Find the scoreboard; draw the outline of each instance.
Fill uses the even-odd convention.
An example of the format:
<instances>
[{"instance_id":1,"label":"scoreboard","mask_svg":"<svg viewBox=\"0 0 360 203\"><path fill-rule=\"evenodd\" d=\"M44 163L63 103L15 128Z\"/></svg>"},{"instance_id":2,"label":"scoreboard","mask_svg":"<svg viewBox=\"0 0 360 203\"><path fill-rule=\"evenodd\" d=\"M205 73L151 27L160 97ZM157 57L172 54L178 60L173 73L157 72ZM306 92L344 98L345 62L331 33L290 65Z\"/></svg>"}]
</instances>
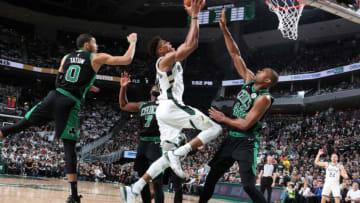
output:
<instances>
[{"instance_id":1,"label":"scoreboard","mask_svg":"<svg viewBox=\"0 0 360 203\"><path fill-rule=\"evenodd\" d=\"M232 4L228 5L225 5L209 7L205 10L200 11L199 15L198 16L199 24L202 25L217 24L219 21L221 16L222 10L224 7L226 10L226 18L227 22L240 21L247 20L251 20L255 18L255 1L251 1L246 4L241 6ZM188 25L190 25L191 19L189 15L188 20Z\"/></svg>"}]
</instances>

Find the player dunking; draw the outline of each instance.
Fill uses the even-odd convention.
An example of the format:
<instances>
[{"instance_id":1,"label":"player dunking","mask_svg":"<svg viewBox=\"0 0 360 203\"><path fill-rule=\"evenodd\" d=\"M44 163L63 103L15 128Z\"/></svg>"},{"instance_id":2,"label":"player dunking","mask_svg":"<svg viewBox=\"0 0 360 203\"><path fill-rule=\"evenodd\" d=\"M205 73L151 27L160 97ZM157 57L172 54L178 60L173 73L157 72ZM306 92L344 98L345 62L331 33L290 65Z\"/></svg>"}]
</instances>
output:
<instances>
[{"instance_id":1,"label":"player dunking","mask_svg":"<svg viewBox=\"0 0 360 203\"><path fill-rule=\"evenodd\" d=\"M185 157L191 150L209 142L214 139L220 134L222 130L221 126L217 124L197 109L184 105L182 98L184 89L183 76L183 69L180 62L189 56L198 46L199 30L198 18L197 17L200 11L202 0L192 0L191 7L186 8L191 16L191 23L189 31L185 41L177 50L173 49L170 43L158 37L153 38L150 44L150 52L153 56L158 57L156 64L157 78L160 88L159 105L156 111L156 115L158 122L161 135L161 146L165 154L151 165L145 174L131 187L123 187L122 194L126 202L134 202L136 197L147 183L158 176L162 171L170 166L176 175L182 178L186 177L181 167L180 158ZM180 132L184 128L196 128L202 130L198 136L184 146L179 147L183 141L183 137Z\"/></svg>"},{"instance_id":2,"label":"player dunking","mask_svg":"<svg viewBox=\"0 0 360 203\"><path fill-rule=\"evenodd\" d=\"M326 168L326 172L325 183L323 188L322 193L321 203L325 203L327 199L330 195L331 192L335 200L335 203L340 203L340 175L344 177L342 178L348 179L348 177L347 173L342 164L338 163L338 157L335 153L331 155L331 162L322 162L319 160L321 155L325 153L322 151L324 150L320 149L316 157L315 161L315 165L318 166Z\"/></svg>"},{"instance_id":3,"label":"player dunking","mask_svg":"<svg viewBox=\"0 0 360 203\"><path fill-rule=\"evenodd\" d=\"M134 167L134 170L138 172L139 176L143 176L151 164L155 161L162 156L160 145L160 134L159 129L156 118L156 111L158 104L156 101L159 94L158 86L153 86L150 92L151 101L145 102L128 102L126 92L127 87L130 82L130 76L127 72L121 74L121 86L120 90L119 97L120 108L125 111L132 112L140 112L141 122L142 129L140 133L140 142L137 149L137 154ZM162 188L162 175L159 175L153 182L155 198L155 203L164 203L164 196ZM148 183L141 192L141 196L144 203L151 203L151 195Z\"/></svg>"},{"instance_id":4,"label":"player dunking","mask_svg":"<svg viewBox=\"0 0 360 203\"><path fill-rule=\"evenodd\" d=\"M114 56L104 53L97 53L97 44L95 38L89 34L83 34L79 35L76 41L77 51L68 54L62 58L56 80L56 90L51 90L44 99L36 105L26 114L24 119L13 125L4 127L0 129L0 139L4 138L11 134L16 133L35 125L39 126L51 121L55 121L55 125L56 137L62 139L64 147L65 157L65 170L68 182L70 183L71 193L66 202L69 203L80 203L80 197L77 192L77 173L76 168L77 164L77 160L75 148L76 142L79 138L78 114L81 102L85 100L87 92L92 88L96 91L99 91L92 86L96 78L96 74L103 64L114 65L127 65L131 63L134 56L137 38L137 34L133 33L126 38L130 44L127 51L124 56Z\"/></svg>"},{"instance_id":5,"label":"player dunking","mask_svg":"<svg viewBox=\"0 0 360 203\"><path fill-rule=\"evenodd\" d=\"M245 84L243 85L234 102L233 111L231 117L227 117L221 112L213 108L209 109L210 117L219 122L224 123L230 127L229 135L223 142L219 150L215 155L213 159L210 163L211 169L207 177L203 192L201 194L199 203L208 202L212 195L216 184L220 177L237 161L239 165L239 170L243 187L254 203L265 203L266 201L262 193L256 189L255 184L257 149L259 146L259 131L263 125L260 121L269 109L273 101L268 89L276 84L278 80L278 75L274 70L267 68L257 72L256 76L247 68L241 56L238 48L226 26L225 11L223 9L220 23L220 27L224 36L227 49L233 60L236 69L239 74L244 80Z\"/></svg>"}]
</instances>

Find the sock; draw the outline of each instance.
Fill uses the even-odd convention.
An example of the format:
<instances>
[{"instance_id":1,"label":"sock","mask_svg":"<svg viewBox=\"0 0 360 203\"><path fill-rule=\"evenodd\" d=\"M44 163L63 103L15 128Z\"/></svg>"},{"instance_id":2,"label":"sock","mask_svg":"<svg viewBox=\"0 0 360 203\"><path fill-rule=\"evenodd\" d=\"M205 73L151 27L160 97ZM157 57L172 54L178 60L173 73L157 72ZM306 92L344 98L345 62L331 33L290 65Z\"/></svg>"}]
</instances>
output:
<instances>
[{"instance_id":1,"label":"sock","mask_svg":"<svg viewBox=\"0 0 360 203\"><path fill-rule=\"evenodd\" d=\"M78 198L77 187L77 182L70 182L71 186L71 188L70 193L73 198L76 199Z\"/></svg>"},{"instance_id":2,"label":"sock","mask_svg":"<svg viewBox=\"0 0 360 203\"><path fill-rule=\"evenodd\" d=\"M147 183L143 178L141 178L133 185L132 190L132 192L136 194L139 194Z\"/></svg>"},{"instance_id":3,"label":"sock","mask_svg":"<svg viewBox=\"0 0 360 203\"><path fill-rule=\"evenodd\" d=\"M176 155L182 156L186 156L192 149L189 143L188 143L184 145L175 150L174 153Z\"/></svg>"}]
</instances>

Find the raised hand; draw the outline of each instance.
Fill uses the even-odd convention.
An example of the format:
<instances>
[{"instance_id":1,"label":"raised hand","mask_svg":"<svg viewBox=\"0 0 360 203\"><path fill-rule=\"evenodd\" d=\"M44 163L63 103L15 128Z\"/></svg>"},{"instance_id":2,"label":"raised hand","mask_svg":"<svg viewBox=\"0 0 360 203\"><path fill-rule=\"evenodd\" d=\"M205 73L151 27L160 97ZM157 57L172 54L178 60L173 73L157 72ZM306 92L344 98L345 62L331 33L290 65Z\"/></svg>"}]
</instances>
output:
<instances>
[{"instance_id":1,"label":"raised hand","mask_svg":"<svg viewBox=\"0 0 360 203\"><path fill-rule=\"evenodd\" d=\"M225 118L225 115L221 112L212 107L209 109L209 113L210 117L219 122L223 122Z\"/></svg>"},{"instance_id":2,"label":"raised hand","mask_svg":"<svg viewBox=\"0 0 360 203\"><path fill-rule=\"evenodd\" d=\"M137 40L137 33L132 33L128 35L127 38L127 39L129 43L136 42Z\"/></svg>"},{"instance_id":3,"label":"raised hand","mask_svg":"<svg viewBox=\"0 0 360 203\"><path fill-rule=\"evenodd\" d=\"M192 0L191 2L191 6L185 6L185 9L190 16L193 17L197 17L199 13L202 8L202 4L203 0Z\"/></svg>"},{"instance_id":4,"label":"raised hand","mask_svg":"<svg viewBox=\"0 0 360 203\"><path fill-rule=\"evenodd\" d=\"M323 149L319 149L318 153L319 155L323 155L324 153Z\"/></svg>"},{"instance_id":5,"label":"raised hand","mask_svg":"<svg viewBox=\"0 0 360 203\"><path fill-rule=\"evenodd\" d=\"M125 87L129 85L128 84L132 83L131 82L130 78L132 77L126 72L122 72L124 73L121 73L120 83L121 87Z\"/></svg>"},{"instance_id":6,"label":"raised hand","mask_svg":"<svg viewBox=\"0 0 360 203\"><path fill-rule=\"evenodd\" d=\"M223 8L221 16L219 23L220 27L222 28L226 27L226 10L227 9Z\"/></svg>"}]
</instances>

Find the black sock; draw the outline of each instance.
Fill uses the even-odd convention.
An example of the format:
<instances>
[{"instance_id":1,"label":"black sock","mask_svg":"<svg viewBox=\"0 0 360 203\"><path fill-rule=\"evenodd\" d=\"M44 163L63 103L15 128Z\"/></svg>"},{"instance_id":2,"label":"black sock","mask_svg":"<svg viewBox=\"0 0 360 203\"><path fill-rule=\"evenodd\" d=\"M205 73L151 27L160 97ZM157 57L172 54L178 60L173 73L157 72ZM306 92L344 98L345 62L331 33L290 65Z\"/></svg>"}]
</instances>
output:
<instances>
[{"instance_id":1,"label":"black sock","mask_svg":"<svg viewBox=\"0 0 360 203\"><path fill-rule=\"evenodd\" d=\"M70 182L71 186L71 189L70 193L71 191L71 196L75 199L77 200L78 199L77 186L77 182Z\"/></svg>"}]
</instances>

